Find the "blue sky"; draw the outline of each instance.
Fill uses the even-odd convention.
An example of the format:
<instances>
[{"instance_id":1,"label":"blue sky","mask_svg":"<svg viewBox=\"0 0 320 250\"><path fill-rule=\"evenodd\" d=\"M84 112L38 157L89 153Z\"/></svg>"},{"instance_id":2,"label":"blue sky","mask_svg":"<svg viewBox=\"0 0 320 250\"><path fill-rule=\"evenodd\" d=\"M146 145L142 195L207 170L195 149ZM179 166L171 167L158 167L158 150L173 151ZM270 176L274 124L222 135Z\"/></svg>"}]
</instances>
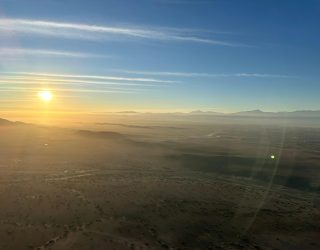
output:
<instances>
[{"instance_id":1,"label":"blue sky","mask_svg":"<svg viewBox=\"0 0 320 250\"><path fill-rule=\"evenodd\" d=\"M56 109L97 111L130 110L186 111L198 109L228 112L256 109L271 111L314 109L320 109L319 95L320 91L319 61L320 55L320 1L316 0L297 1L293 0L244 1L234 0L154 0L128 1L116 0L112 1L30 0L26 1L10 0L1 0L0 7L0 106L5 110L35 107L34 93L43 88L51 89L56 94Z\"/></svg>"}]
</instances>

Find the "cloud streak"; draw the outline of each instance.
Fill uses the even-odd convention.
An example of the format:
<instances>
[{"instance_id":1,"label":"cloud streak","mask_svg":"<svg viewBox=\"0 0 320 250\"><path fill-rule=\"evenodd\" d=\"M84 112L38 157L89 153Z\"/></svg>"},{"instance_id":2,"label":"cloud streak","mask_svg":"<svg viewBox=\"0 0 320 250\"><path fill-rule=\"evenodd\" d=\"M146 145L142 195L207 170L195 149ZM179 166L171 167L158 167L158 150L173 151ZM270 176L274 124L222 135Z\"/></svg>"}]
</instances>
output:
<instances>
[{"instance_id":1,"label":"cloud streak","mask_svg":"<svg viewBox=\"0 0 320 250\"><path fill-rule=\"evenodd\" d=\"M103 81L81 80L77 79L71 80L73 79L53 78L42 78L26 77L6 76L4 77L0 77L0 82L3 83L26 83L24 84L33 83L37 83L48 84L52 85L53 84L57 85L72 84L93 85L104 85L129 86L136 86L151 87L158 86L154 84L140 83L131 83L117 82Z\"/></svg>"},{"instance_id":2,"label":"cloud streak","mask_svg":"<svg viewBox=\"0 0 320 250\"><path fill-rule=\"evenodd\" d=\"M80 75L72 74L51 74L47 73L13 72L0 72L0 92L37 92L41 89L51 89L56 92L75 93L98 93L102 94L109 93L132 93L132 94L150 90L151 89L146 87L166 86L170 85L164 84L172 81L166 81L150 78L133 78L113 76Z\"/></svg>"},{"instance_id":3,"label":"cloud streak","mask_svg":"<svg viewBox=\"0 0 320 250\"><path fill-rule=\"evenodd\" d=\"M139 28L114 26L103 26L78 23L73 23L57 22L42 20L16 19L2 18L0 21L0 30L8 34L15 33L20 33L30 35L55 36L56 37L76 39L95 40L102 40L118 38L125 38L140 39L173 42L187 42L233 47L246 47L249 46L235 42L231 42L204 36L200 31L196 34L191 34L184 29L171 29L148 27Z\"/></svg>"},{"instance_id":4,"label":"cloud streak","mask_svg":"<svg viewBox=\"0 0 320 250\"><path fill-rule=\"evenodd\" d=\"M21 56L46 56L61 57L82 58L103 58L107 56L93 54L76 52L62 51L54 50L34 49L14 48L0 48L0 56L20 57Z\"/></svg>"},{"instance_id":5,"label":"cloud streak","mask_svg":"<svg viewBox=\"0 0 320 250\"><path fill-rule=\"evenodd\" d=\"M142 71L122 70L118 70L118 72L137 75L151 76L182 77L205 77L209 78L230 77L241 77L246 78L244 77L251 78L291 78L294 76L275 74L271 74L251 73L243 73L223 74L202 73L192 72L175 72L157 71L159 72L153 71Z\"/></svg>"},{"instance_id":6,"label":"cloud streak","mask_svg":"<svg viewBox=\"0 0 320 250\"><path fill-rule=\"evenodd\" d=\"M41 84L30 81L31 82L21 81L15 81L1 80L0 78L0 89L16 89L16 87L22 88L19 86L24 86L22 87L28 86L27 88L31 87L38 90L44 88L44 89L63 90L73 90L71 89L77 90L75 89L89 90L91 89L97 91L111 90L122 91L144 91L148 89L140 88L132 88L134 87L128 88L126 85L125 87L121 86L115 86L117 87L106 85L91 85L87 86L75 84L68 83L62 84Z\"/></svg>"},{"instance_id":7,"label":"cloud streak","mask_svg":"<svg viewBox=\"0 0 320 250\"><path fill-rule=\"evenodd\" d=\"M61 92L72 92L91 93L102 93L100 94L107 93L135 93L139 91L140 90L122 89L91 89L71 88L55 88L54 91ZM0 92L32 92L36 93L40 90L39 87L19 87L15 86L9 87L4 87L0 86Z\"/></svg>"},{"instance_id":8,"label":"cloud streak","mask_svg":"<svg viewBox=\"0 0 320 250\"><path fill-rule=\"evenodd\" d=\"M87 75L65 74L44 73L30 72L2 72L0 74L4 75L25 76L46 77L70 79L77 79L98 80L118 81L133 82L138 82L159 83L176 83L180 81L178 81L164 80L152 78L132 77L110 76L92 75Z\"/></svg>"}]
</instances>

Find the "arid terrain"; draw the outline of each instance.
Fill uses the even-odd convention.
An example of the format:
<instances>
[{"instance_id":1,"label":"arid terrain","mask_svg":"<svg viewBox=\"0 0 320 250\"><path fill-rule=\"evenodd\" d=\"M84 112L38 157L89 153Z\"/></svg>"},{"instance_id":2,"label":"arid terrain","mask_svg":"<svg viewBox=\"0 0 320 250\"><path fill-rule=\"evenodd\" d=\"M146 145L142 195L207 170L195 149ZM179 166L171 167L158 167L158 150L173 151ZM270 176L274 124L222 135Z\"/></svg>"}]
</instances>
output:
<instances>
[{"instance_id":1,"label":"arid terrain","mask_svg":"<svg viewBox=\"0 0 320 250\"><path fill-rule=\"evenodd\" d=\"M90 128L81 127L72 129L31 125L0 120L0 250L19 249L72 249L76 250L93 249L293 249L320 249L320 128L307 127L234 123L177 121L168 123L155 122L107 123L92 124Z\"/></svg>"}]
</instances>

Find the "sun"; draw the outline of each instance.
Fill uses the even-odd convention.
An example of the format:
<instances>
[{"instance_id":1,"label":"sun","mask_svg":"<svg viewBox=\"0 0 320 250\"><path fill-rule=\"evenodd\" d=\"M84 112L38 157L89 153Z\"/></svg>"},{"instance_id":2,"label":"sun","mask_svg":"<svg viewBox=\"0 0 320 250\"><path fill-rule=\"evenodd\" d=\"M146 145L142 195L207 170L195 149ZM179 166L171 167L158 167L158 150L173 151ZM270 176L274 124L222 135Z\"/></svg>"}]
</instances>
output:
<instances>
[{"instance_id":1,"label":"sun","mask_svg":"<svg viewBox=\"0 0 320 250\"><path fill-rule=\"evenodd\" d=\"M43 91L39 91L38 93L38 97L43 101L45 102L49 102L51 101L53 96L51 92L52 91L44 90Z\"/></svg>"}]
</instances>

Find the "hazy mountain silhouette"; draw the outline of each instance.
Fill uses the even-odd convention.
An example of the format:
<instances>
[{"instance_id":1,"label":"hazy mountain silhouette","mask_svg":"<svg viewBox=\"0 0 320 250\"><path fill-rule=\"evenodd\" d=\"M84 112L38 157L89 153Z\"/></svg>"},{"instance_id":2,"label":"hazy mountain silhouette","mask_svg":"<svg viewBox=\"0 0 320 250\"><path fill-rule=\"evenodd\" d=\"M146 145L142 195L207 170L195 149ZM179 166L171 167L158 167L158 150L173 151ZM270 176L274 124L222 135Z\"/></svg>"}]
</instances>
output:
<instances>
[{"instance_id":1,"label":"hazy mountain silhouette","mask_svg":"<svg viewBox=\"0 0 320 250\"><path fill-rule=\"evenodd\" d=\"M24 125L25 123L17 121L13 122L15 121L8 121L10 120L0 118L0 126L4 126L17 125Z\"/></svg>"},{"instance_id":2,"label":"hazy mountain silhouette","mask_svg":"<svg viewBox=\"0 0 320 250\"><path fill-rule=\"evenodd\" d=\"M282 112L266 112L259 110L254 110L250 111L245 111L234 113L234 115L247 116L261 116L286 117L320 117L320 111L306 110L297 111L287 112L286 111Z\"/></svg>"},{"instance_id":3,"label":"hazy mountain silhouette","mask_svg":"<svg viewBox=\"0 0 320 250\"><path fill-rule=\"evenodd\" d=\"M225 113L221 112L209 111L196 110L189 112L168 112L164 113L148 112L126 111L121 112L117 112L115 113L122 114L135 114L140 115L138 114L151 115L166 115L175 116L173 115L181 116L194 115L215 116L266 116L281 117L285 116L290 117L320 117L320 110L304 110L292 111L270 112L266 112L259 109L255 109L257 110L242 111L233 113Z\"/></svg>"}]
</instances>

